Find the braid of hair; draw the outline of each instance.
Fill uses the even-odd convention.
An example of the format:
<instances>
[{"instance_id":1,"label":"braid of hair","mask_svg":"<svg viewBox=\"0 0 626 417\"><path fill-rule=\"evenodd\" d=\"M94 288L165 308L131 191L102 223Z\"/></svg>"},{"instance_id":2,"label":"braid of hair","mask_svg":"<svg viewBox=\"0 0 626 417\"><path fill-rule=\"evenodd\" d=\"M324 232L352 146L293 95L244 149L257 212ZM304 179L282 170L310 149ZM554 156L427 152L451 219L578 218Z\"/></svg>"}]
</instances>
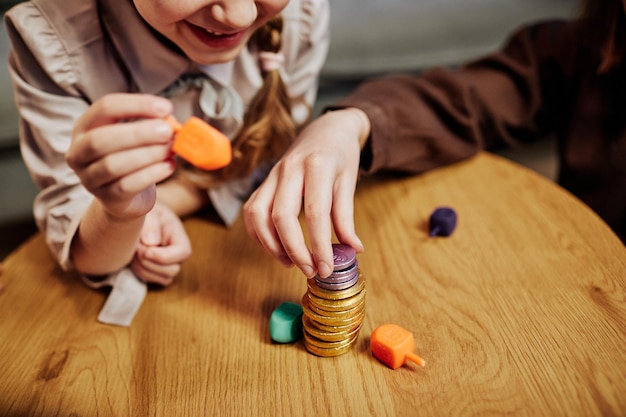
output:
<instances>
[{"instance_id":1,"label":"braid of hair","mask_svg":"<svg viewBox=\"0 0 626 417\"><path fill-rule=\"evenodd\" d=\"M233 162L223 170L225 179L246 176L252 172L261 162L273 160L281 155L294 140L297 130L296 125L291 115L291 101L277 65L270 68L261 65L261 69L264 80L262 88L257 93L244 117L242 130L233 143ZM256 31L253 38L261 54L268 53L276 58L281 48L281 36L283 25L282 17L278 16Z\"/></svg>"},{"instance_id":2,"label":"braid of hair","mask_svg":"<svg viewBox=\"0 0 626 417\"><path fill-rule=\"evenodd\" d=\"M243 125L238 135L233 142L233 159L227 167L216 171L208 172L197 169L183 162L184 168L181 173L184 179L201 188L209 188L227 180L246 177L261 163L265 161L273 161L281 155L293 141L297 132L297 126L291 115L291 100L287 92L286 86L282 80L278 66L265 67L261 64L261 70L263 78L263 85L254 98L244 116ZM270 54L270 58L278 59L282 57L277 55L281 47L282 17L277 16L256 31L250 41L257 47L261 54Z\"/></svg>"}]
</instances>

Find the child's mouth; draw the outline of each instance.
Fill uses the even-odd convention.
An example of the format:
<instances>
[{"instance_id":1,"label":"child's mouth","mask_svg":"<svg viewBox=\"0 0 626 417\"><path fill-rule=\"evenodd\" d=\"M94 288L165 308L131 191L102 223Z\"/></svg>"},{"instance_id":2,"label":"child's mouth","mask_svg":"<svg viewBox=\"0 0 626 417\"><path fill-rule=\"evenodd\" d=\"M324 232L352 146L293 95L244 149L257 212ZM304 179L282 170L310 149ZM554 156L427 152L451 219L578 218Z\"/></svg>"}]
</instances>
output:
<instances>
[{"instance_id":1,"label":"child's mouth","mask_svg":"<svg viewBox=\"0 0 626 417\"><path fill-rule=\"evenodd\" d=\"M216 39L223 39L234 36L236 34L225 34L225 33L209 31L207 29L206 33L207 35Z\"/></svg>"},{"instance_id":2,"label":"child's mouth","mask_svg":"<svg viewBox=\"0 0 626 417\"><path fill-rule=\"evenodd\" d=\"M246 32L245 30L232 33L225 33L214 31L210 31L204 28L188 23L188 26L196 37L199 40L206 45L213 48L228 48L239 44Z\"/></svg>"}]
</instances>

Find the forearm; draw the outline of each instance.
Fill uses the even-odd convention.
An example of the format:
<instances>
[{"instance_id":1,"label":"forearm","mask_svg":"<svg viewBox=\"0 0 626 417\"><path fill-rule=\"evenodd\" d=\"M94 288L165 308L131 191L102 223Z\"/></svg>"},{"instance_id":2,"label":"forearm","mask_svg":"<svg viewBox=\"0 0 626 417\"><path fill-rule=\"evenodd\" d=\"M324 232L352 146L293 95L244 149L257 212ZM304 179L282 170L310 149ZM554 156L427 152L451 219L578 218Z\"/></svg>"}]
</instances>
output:
<instances>
[{"instance_id":1,"label":"forearm","mask_svg":"<svg viewBox=\"0 0 626 417\"><path fill-rule=\"evenodd\" d=\"M355 129L358 133L359 146L361 150L364 148L369 138L371 130L371 125L370 120L367 114L362 110L358 108L354 107L349 107L341 110L337 110L337 112L340 112L346 115L350 121L355 125Z\"/></svg>"},{"instance_id":2,"label":"forearm","mask_svg":"<svg viewBox=\"0 0 626 417\"><path fill-rule=\"evenodd\" d=\"M351 95L331 108L344 108L355 107L361 109L366 115L371 124L368 141L362 149L361 168L366 174L385 170L401 171L411 173L419 173L469 157L483 147L482 138L478 133L471 117L456 111L447 102L449 95L436 89L427 78L409 75L390 76L364 83Z\"/></svg>"},{"instance_id":3,"label":"forearm","mask_svg":"<svg viewBox=\"0 0 626 417\"><path fill-rule=\"evenodd\" d=\"M365 82L350 95L330 108L358 107L366 113L371 123L370 139L362 153L361 166L364 171L370 173L382 170L394 170L417 173L468 158L482 149L503 145L515 145L533 140L559 121L567 104L566 92L571 90L561 73L567 74L567 65L571 60L566 46L577 42L568 41L566 27L556 23L536 26L518 31L502 50L468 64L456 70L435 68L416 75L406 74L383 77Z\"/></svg>"},{"instance_id":4,"label":"forearm","mask_svg":"<svg viewBox=\"0 0 626 417\"><path fill-rule=\"evenodd\" d=\"M122 219L113 217L99 204L98 200L94 200L85 213L72 242L70 252L70 258L77 271L89 275L105 275L113 272L129 264L133 257L136 250L144 220L144 215L130 219Z\"/></svg>"},{"instance_id":5,"label":"forearm","mask_svg":"<svg viewBox=\"0 0 626 417\"><path fill-rule=\"evenodd\" d=\"M189 182L179 178L173 178L157 186L157 200L175 213L180 217L184 217L194 213L207 205L209 201L208 195L206 191L198 188Z\"/></svg>"}]
</instances>

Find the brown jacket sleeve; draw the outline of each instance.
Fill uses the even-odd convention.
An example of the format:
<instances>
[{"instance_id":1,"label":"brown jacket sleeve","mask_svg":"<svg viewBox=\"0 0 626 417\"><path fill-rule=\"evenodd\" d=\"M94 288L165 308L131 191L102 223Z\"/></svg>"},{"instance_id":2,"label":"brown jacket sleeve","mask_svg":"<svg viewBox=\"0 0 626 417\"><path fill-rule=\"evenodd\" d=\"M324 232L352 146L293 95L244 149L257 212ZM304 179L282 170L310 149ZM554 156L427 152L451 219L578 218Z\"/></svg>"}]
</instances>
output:
<instances>
[{"instance_id":1,"label":"brown jacket sleeve","mask_svg":"<svg viewBox=\"0 0 626 417\"><path fill-rule=\"evenodd\" d=\"M402 74L384 77L363 83L354 93L330 108L358 107L366 112L372 123L371 137L362 154L361 165L364 172L371 173L382 170L390 170L417 173L468 158L480 150L501 144L512 145L531 140L540 134L563 124L572 90L572 67L574 48L572 24L561 22L549 22L521 28L513 35L502 50L456 69L435 68L418 75Z\"/></svg>"}]
</instances>

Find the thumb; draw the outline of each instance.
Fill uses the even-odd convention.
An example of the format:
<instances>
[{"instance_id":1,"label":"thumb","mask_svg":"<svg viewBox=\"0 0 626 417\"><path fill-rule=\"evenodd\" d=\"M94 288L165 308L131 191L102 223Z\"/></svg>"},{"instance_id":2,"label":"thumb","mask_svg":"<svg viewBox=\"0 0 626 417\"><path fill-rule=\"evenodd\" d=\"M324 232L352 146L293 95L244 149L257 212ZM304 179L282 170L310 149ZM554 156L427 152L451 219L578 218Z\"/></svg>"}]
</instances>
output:
<instances>
[{"instance_id":1,"label":"thumb","mask_svg":"<svg viewBox=\"0 0 626 417\"><path fill-rule=\"evenodd\" d=\"M161 243L161 231L159 222L157 216L152 216L148 215L145 219L141 234L140 240L143 245L148 246L159 246Z\"/></svg>"}]
</instances>

